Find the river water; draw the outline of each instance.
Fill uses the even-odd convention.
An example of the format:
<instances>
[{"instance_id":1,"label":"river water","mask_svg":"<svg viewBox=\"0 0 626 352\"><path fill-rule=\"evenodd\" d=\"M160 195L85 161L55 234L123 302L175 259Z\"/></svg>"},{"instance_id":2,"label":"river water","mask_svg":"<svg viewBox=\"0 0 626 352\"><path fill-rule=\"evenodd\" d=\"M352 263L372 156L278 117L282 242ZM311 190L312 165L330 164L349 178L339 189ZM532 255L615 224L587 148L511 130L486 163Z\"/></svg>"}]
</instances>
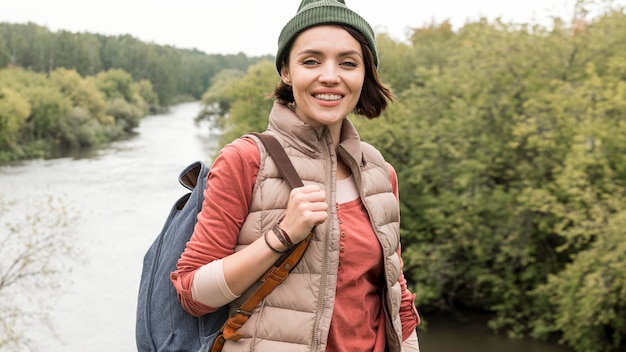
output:
<instances>
[{"instance_id":1,"label":"river water","mask_svg":"<svg viewBox=\"0 0 626 352\"><path fill-rule=\"evenodd\" d=\"M51 322L56 331L56 336L42 328L31 329L32 338L39 342L42 352L82 352L135 351L134 333L136 298L143 256L146 250L160 230L172 204L185 190L178 184L177 177L181 169L194 160L204 160L208 164L216 143L207 126L195 125L193 120L200 107L198 102L176 105L166 114L150 116L143 119L136 135L126 140L115 142L105 148L77 155L47 160L36 160L0 166L0 195L13 199L33 198L45 194L60 195L77 210L81 220L75 223L72 229L77 235L76 247L82 253L60 291L48 292L42 289L41 298L55 301ZM563 352L571 350L552 344L529 341L514 341L490 334L481 321L467 324L457 324L444 317L433 317L426 332L420 332L421 349L425 352L467 352L506 351Z\"/></svg>"}]
</instances>

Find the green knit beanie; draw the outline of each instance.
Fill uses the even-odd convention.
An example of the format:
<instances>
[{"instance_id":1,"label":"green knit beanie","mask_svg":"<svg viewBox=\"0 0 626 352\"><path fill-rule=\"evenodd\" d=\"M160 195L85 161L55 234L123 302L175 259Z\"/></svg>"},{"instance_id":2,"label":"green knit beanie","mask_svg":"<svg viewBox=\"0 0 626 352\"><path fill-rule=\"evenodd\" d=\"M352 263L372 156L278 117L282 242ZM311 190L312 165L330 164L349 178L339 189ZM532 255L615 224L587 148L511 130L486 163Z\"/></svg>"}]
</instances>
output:
<instances>
[{"instance_id":1,"label":"green knit beanie","mask_svg":"<svg viewBox=\"0 0 626 352\"><path fill-rule=\"evenodd\" d=\"M344 0L303 0L300 5L296 15L285 25L280 34L278 40L278 49L276 57L276 67L280 74L281 60L287 48L297 35L306 29L317 25L326 24L333 24L346 25L355 29L364 35L372 52L374 59L374 64L378 67L378 57L375 42L375 35L370 25L359 15L347 7Z\"/></svg>"}]
</instances>

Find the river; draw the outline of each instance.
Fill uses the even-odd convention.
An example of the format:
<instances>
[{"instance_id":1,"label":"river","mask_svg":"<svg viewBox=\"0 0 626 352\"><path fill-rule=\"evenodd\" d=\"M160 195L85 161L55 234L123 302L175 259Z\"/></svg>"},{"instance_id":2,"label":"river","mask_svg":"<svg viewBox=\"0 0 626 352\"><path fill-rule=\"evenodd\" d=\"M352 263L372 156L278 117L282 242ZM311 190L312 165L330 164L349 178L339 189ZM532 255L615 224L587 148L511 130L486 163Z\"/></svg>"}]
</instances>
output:
<instances>
[{"instance_id":1,"label":"river","mask_svg":"<svg viewBox=\"0 0 626 352\"><path fill-rule=\"evenodd\" d=\"M208 163L216 144L207 126L195 125L193 120L200 107L198 102L176 105L168 113L144 118L135 136L87 153L46 160L35 160L0 166L0 194L6 198L23 199L48 194L60 195L76 209L81 218L72 228L78 236L76 246L82 254L65 281L62 289L54 292L41 291L41 299L51 299L54 303L50 321L56 330L57 337L39 327L32 330L32 338L39 342L42 352L76 352L135 351L134 332L136 299L143 255L160 230L172 204L185 191L178 185L177 176L181 169L192 161L203 160ZM563 352L572 350L557 345L531 341L509 340L502 336L493 336L484 326L483 322L457 324L444 317L433 317L426 332L420 332L421 349L425 352L469 352L504 351Z\"/></svg>"}]
</instances>

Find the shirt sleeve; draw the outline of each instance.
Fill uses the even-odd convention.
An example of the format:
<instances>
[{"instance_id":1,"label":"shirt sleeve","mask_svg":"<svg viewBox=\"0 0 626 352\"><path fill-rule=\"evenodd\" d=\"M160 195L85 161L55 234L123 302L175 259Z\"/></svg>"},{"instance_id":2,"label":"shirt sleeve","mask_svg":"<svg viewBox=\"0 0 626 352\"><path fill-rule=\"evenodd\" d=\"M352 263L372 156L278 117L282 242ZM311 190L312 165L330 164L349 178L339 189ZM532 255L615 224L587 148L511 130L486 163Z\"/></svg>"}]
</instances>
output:
<instances>
[{"instance_id":1,"label":"shirt sleeve","mask_svg":"<svg viewBox=\"0 0 626 352\"><path fill-rule=\"evenodd\" d=\"M400 310L400 317L402 324L402 330L403 340L406 340L414 331L420 323L420 318L414 303L415 297L408 289L405 277L402 270L398 281L401 287L402 295ZM397 175L394 168L391 164L387 164L390 173L390 177L392 185L392 189L398 200L399 200L398 184ZM400 259L401 268L403 269L403 263L400 245L397 252Z\"/></svg>"},{"instance_id":2,"label":"shirt sleeve","mask_svg":"<svg viewBox=\"0 0 626 352\"><path fill-rule=\"evenodd\" d=\"M171 279L183 308L193 315L200 316L215 311L218 307L210 307L193 299L191 290L195 274L202 266L210 262L226 257L234 252L240 230L247 216L254 186L260 163L260 156L257 144L250 138L239 138L223 148L211 167L208 177L207 186L204 192L204 202L191 238L177 263L177 269L171 275Z\"/></svg>"}]
</instances>

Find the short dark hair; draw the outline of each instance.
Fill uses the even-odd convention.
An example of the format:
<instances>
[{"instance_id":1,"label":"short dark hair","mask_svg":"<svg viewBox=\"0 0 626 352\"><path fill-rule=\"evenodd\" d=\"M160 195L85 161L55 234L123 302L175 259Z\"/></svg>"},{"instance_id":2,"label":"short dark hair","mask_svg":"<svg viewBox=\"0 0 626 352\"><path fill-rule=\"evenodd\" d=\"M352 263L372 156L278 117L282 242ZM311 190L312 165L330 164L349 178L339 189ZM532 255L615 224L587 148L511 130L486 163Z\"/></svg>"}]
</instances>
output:
<instances>
[{"instance_id":1,"label":"short dark hair","mask_svg":"<svg viewBox=\"0 0 626 352\"><path fill-rule=\"evenodd\" d=\"M371 119L379 117L388 105L388 103L393 101L394 97L391 89L385 86L380 79L377 70L372 52L365 37L358 31L348 26L340 26L359 42L364 56L365 76L361 94L353 112ZM275 87L273 96L277 99L284 103L294 103L294 98L293 91L291 86L286 84L282 81ZM281 68L289 63L289 54L293 45L293 41L288 44L283 56L279 61L281 64Z\"/></svg>"}]
</instances>

